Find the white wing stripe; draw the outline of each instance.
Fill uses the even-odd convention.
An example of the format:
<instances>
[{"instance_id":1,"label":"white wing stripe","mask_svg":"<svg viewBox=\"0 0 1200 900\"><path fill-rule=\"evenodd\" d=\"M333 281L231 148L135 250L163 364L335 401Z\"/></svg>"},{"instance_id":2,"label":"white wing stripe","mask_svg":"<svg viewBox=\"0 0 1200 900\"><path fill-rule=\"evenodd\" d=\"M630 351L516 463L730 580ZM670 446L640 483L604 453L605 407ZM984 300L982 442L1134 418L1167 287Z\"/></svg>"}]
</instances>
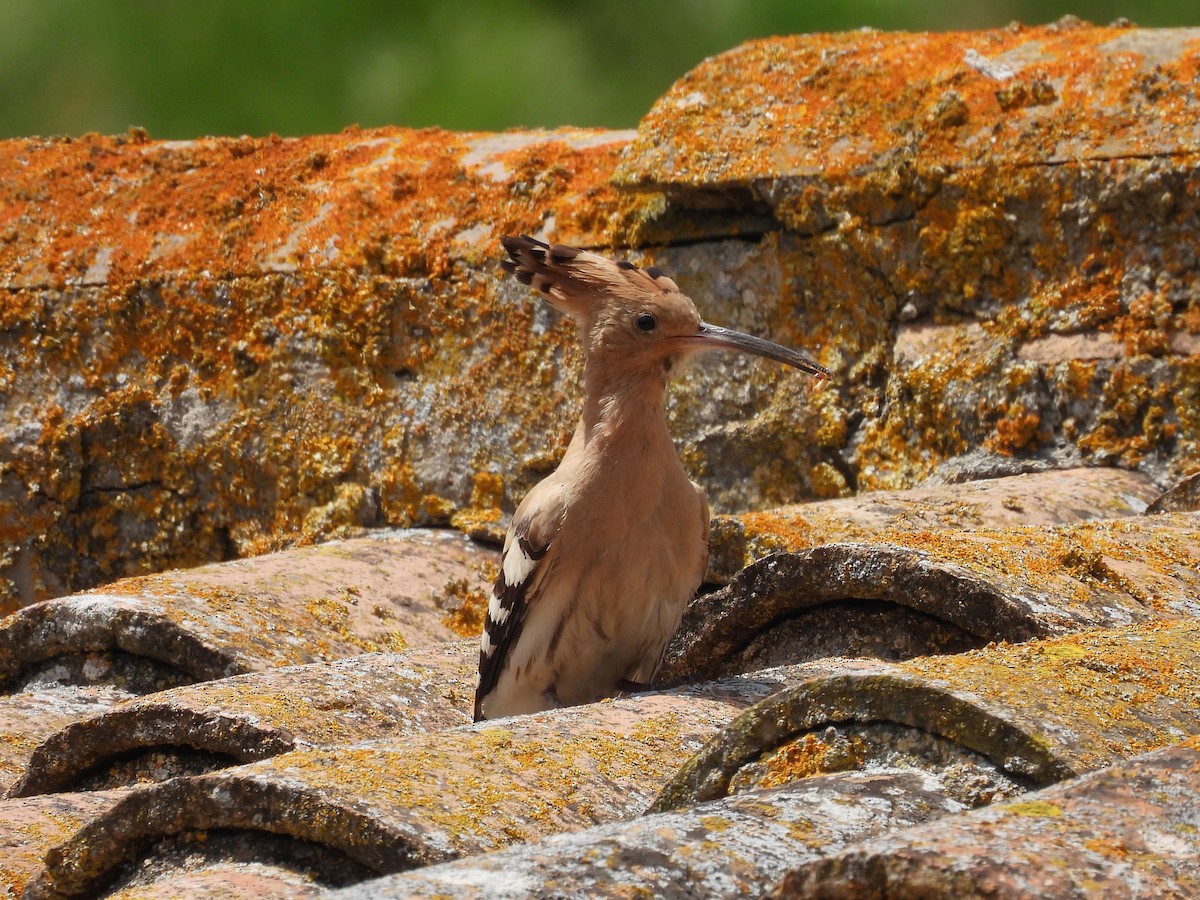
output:
<instances>
[{"instance_id":1,"label":"white wing stripe","mask_svg":"<svg viewBox=\"0 0 1200 900\"><path fill-rule=\"evenodd\" d=\"M504 606L501 597L494 592L489 600L488 615L488 620L490 624L500 625L504 624L510 615L510 609Z\"/></svg>"},{"instance_id":2,"label":"white wing stripe","mask_svg":"<svg viewBox=\"0 0 1200 900\"><path fill-rule=\"evenodd\" d=\"M533 571L537 561L526 553L520 541L514 541L510 546L504 556L502 564L502 570L505 584L512 586L522 585Z\"/></svg>"}]
</instances>

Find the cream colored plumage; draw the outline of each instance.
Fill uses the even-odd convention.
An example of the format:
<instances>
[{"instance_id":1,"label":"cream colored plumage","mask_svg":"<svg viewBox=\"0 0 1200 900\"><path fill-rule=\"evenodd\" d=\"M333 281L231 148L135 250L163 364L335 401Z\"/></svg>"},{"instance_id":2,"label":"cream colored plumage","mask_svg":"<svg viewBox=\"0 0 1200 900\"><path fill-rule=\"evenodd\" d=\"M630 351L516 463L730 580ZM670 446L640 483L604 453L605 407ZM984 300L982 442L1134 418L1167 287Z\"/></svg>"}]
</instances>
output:
<instances>
[{"instance_id":1,"label":"cream colored plumage","mask_svg":"<svg viewBox=\"0 0 1200 900\"><path fill-rule=\"evenodd\" d=\"M549 245L525 236L501 239L509 256L501 265L575 320L584 352L585 401L581 418L559 468L528 494L513 516L481 641L480 678L475 701L476 720L589 702L651 680L687 603L701 583L706 568L709 512L703 491L686 476L666 426L664 403L668 378L679 356L704 349L731 349L756 353L826 378L826 370L784 347L703 323L691 300L655 268L646 269L561 245Z\"/></svg>"}]
</instances>

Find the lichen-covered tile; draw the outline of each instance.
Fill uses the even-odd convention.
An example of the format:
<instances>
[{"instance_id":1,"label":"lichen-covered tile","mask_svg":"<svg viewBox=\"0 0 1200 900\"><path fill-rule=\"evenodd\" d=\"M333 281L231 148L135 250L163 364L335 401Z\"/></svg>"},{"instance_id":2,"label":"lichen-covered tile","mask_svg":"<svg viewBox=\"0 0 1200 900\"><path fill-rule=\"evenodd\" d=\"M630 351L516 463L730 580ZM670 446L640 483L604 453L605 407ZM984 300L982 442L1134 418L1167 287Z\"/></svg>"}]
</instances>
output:
<instances>
[{"instance_id":1,"label":"lichen-covered tile","mask_svg":"<svg viewBox=\"0 0 1200 900\"><path fill-rule=\"evenodd\" d=\"M847 497L765 509L730 516L723 527L731 529L730 542L742 545L727 554L731 568L716 580L725 581L744 566L773 551L793 551L819 544L874 539L894 531L914 531L1056 525L1091 519L1107 519L1141 513L1160 494L1149 476L1119 469L1093 467L1044 471L949 484L923 486L899 491L875 491Z\"/></svg>"},{"instance_id":2,"label":"lichen-covered tile","mask_svg":"<svg viewBox=\"0 0 1200 900\"><path fill-rule=\"evenodd\" d=\"M135 859L150 858L177 835L214 831L287 836L298 855L313 845L380 875L639 815L689 754L746 706L795 681L795 674L784 671L670 692L645 694L585 706L340 747L297 750L257 762L141 788L59 848L32 895L97 889Z\"/></svg>"},{"instance_id":3,"label":"lichen-covered tile","mask_svg":"<svg viewBox=\"0 0 1200 900\"><path fill-rule=\"evenodd\" d=\"M826 776L777 788L754 791L678 811L654 814L546 839L500 851L365 882L334 893L339 900L425 896L520 898L639 896L664 898L756 896L769 888L790 867L886 831L932 820L964 809L928 773L896 770Z\"/></svg>"},{"instance_id":4,"label":"lichen-covered tile","mask_svg":"<svg viewBox=\"0 0 1200 900\"><path fill-rule=\"evenodd\" d=\"M126 711L109 720L102 715L123 700L213 679L317 660L332 660L369 651L414 648L477 632L497 555L453 531L391 531L244 560L116 582L97 592L49 601L25 608L0 623L0 787L12 787L38 744L73 722L84 720L130 724L130 716L151 715ZM245 732L227 723L225 744L214 735L196 743L182 735L180 769L169 763L171 740L148 768L127 763L117 781L158 769L162 777L222 764L231 758L257 758L254 727ZM165 714L173 729L202 728L200 720L177 707ZM104 732L127 752L139 729ZM71 746L83 754L96 743L85 740ZM68 768L88 780L98 773ZM263 745L281 751L271 739Z\"/></svg>"},{"instance_id":5,"label":"lichen-covered tile","mask_svg":"<svg viewBox=\"0 0 1200 900\"><path fill-rule=\"evenodd\" d=\"M838 213L848 208L870 220L894 220L923 207L948 177L960 171L1087 160L1102 163L1128 156L1169 156L1196 147L1193 113L1197 99L1183 88L1197 68L1197 30L1096 27L1076 22L1068 25L922 34L863 32L785 36L750 42L705 60L661 97L640 124L617 172L618 183L635 189L664 191L669 203L693 210L719 210L732 216L756 199L799 232L814 233L836 225Z\"/></svg>"},{"instance_id":6,"label":"lichen-covered tile","mask_svg":"<svg viewBox=\"0 0 1200 900\"><path fill-rule=\"evenodd\" d=\"M40 742L64 726L106 712L130 696L126 691L104 685L75 685L71 686L47 686L35 691L24 691L0 697L0 796L5 796L23 775L31 755Z\"/></svg>"},{"instance_id":7,"label":"lichen-covered tile","mask_svg":"<svg viewBox=\"0 0 1200 900\"><path fill-rule=\"evenodd\" d=\"M130 278L211 277L211 273L292 273L314 269L372 269L378 272L426 271L454 260L477 259L478 245L494 235L493 222L504 214L526 217L513 227L534 231L539 221L514 186L541 177L539 213L556 215L560 229L572 230L576 240L596 239L595 229L616 198L600 181L611 169L613 157L633 136L631 131L567 128L497 134L397 128L349 129L330 135L154 141L140 132L112 137L91 134L77 140L32 139L0 141L0 158L12 177L3 184L7 224L13 229L0 258L6 288L31 288L66 282L76 286L127 282ZM189 194L212 199L199 204L172 189L184 172ZM82 217L93 222L91 235L80 235L75 223ZM25 257L20 246L40 246L43 257ZM587 209L580 209L578 192L588 195ZM147 221L152 215L154 227L130 227Z\"/></svg>"},{"instance_id":8,"label":"lichen-covered tile","mask_svg":"<svg viewBox=\"0 0 1200 900\"><path fill-rule=\"evenodd\" d=\"M1067 900L1101 897L1193 897L1200 893L1200 743L1196 738L993 807L877 838L794 869L783 878L771 896L913 900L917 898L1052 897Z\"/></svg>"},{"instance_id":9,"label":"lichen-covered tile","mask_svg":"<svg viewBox=\"0 0 1200 900\"><path fill-rule=\"evenodd\" d=\"M401 653L375 653L332 662L274 669L180 687L126 700L96 715L82 716L47 733L53 722L29 732L24 748L26 763L11 793L21 796L67 790L94 790L156 781L214 770L303 748L330 747L411 733L433 732L470 723L478 654L476 641L455 641L428 645Z\"/></svg>"},{"instance_id":10,"label":"lichen-covered tile","mask_svg":"<svg viewBox=\"0 0 1200 900\"><path fill-rule=\"evenodd\" d=\"M828 656L869 656L892 659L965 650L994 641L1020 641L1090 628L1158 620L1167 621L1200 616L1200 517L1180 513L1087 521L1068 525L926 530L895 527L882 530L869 541L826 544L770 555L743 570L724 588L693 600L668 650L660 678L666 683L683 678L702 678Z\"/></svg>"},{"instance_id":11,"label":"lichen-covered tile","mask_svg":"<svg viewBox=\"0 0 1200 900\"><path fill-rule=\"evenodd\" d=\"M59 671L56 681L91 683L117 680L136 693L245 672L451 639L474 628L458 614L466 592L484 593L489 587L496 554L451 531L398 530L250 559L122 580L96 591L29 606L0 623L0 678L10 691Z\"/></svg>"},{"instance_id":12,"label":"lichen-covered tile","mask_svg":"<svg viewBox=\"0 0 1200 900\"><path fill-rule=\"evenodd\" d=\"M623 201L608 182L616 156L632 132L565 128L500 135L388 129L291 138L150 141L146 135L0 141L0 168L13 175L0 186L0 217L7 237L0 249L0 279L10 292L0 316L0 454L7 475L0 484L0 543L13 550L0 557L0 611L78 591L124 576L273 551L298 539L328 539L366 526L446 524L456 512L475 523L498 515L499 466L480 455L488 441L479 407L516 414L522 399L495 387L530 383L568 334L490 278L497 234L551 228L559 238L594 245ZM528 398L527 434L556 433L558 398ZM433 461L429 446L454 454L460 470ZM553 450L554 440L531 443L517 459ZM526 354L529 341L545 352Z\"/></svg>"},{"instance_id":13,"label":"lichen-covered tile","mask_svg":"<svg viewBox=\"0 0 1200 900\"><path fill-rule=\"evenodd\" d=\"M123 790L79 794L63 794L34 798L0 800L0 886L6 896L19 896L31 880L41 872L47 856L58 844L68 841L77 830L110 810L126 794Z\"/></svg>"},{"instance_id":14,"label":"lichen-covered tile","mask_svg":"<svg viewBox=\"0 0 1200 900\"><path fill-rule=\"evenodd\" d=\"M1147 513L1152 514L1164 512L1200 512L1200 470L1189 475L1173 485L1153 501L1147 509Z\"/></svg>"},{"instance_id":15,"label":"lichen-covered tile","mask_svg":"<svg viewBox=\"0 0 1200 900\"><path fill-rule=\"evenodd\" d=\"M1200 710L1193 700L1200 691L1200 619L1095 630L1016 645L999 644L961 654L890 663L859 660L825 663L826 670L755 705L730 723L683 766L656 801L656 809L670 809L736 792L827 772L903 764L960 773L964 801L981 804L1118 762L1141 752L1169 745L1200 729Z\"/></svg>"},{"instance_id":16,"label":"lichen-covered tile","mask_svg":"<svg viewBox=\"0 0 1200 900\"><path fill-rule=\"evenodd\" d=\"M877 32L786 36L754 41L707 59L674 85L644 118L615 175L619 185L660 199L655 215L632 219L623 235L630 242L692 245L656 254L659 265L700 256L735 234L765 234L758 252L776 276L772 317L780 331L832 351L821 360L838 373L816 416L780 408L725 433L713 428L684 446L701 466L726 463L744 449L761 484L785 472L817 498L911 486L933 474L977 479L1049 463L1056 467L1099 464L1141 469L1163 484L1195 470L1198 457L1196 339L1198 219L1196 206L1181 200L1197 191L1200 105L1188 87L1200 69L1199 30L1096 27L1073 21L1048 26L914 35ZM763 297L762 278L734 270L751 298ZM806 443L770 426L794 425ZM704 286L720 282L720 270L699 277Z\"/></svg>"}]
</instances>

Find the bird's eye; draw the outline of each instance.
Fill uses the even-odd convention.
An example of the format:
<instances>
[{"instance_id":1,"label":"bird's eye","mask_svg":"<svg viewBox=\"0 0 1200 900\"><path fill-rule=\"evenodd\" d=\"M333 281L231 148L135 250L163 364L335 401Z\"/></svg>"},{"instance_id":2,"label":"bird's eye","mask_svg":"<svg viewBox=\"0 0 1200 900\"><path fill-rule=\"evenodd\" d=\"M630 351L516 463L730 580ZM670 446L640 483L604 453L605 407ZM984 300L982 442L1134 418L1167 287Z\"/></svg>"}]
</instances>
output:
<instances>
[{"instance_id":1,"label":"bird's eye","mask_svg":"<svg viewBox=\"0 0 1200 900\"><path fill-rule=\"evenodd\" d=\"M641 313L635 320L635 324L638 329L644 332L649 332L654 330L657 324L654 315L647 313Z\"/></svg>"}]
</instances>

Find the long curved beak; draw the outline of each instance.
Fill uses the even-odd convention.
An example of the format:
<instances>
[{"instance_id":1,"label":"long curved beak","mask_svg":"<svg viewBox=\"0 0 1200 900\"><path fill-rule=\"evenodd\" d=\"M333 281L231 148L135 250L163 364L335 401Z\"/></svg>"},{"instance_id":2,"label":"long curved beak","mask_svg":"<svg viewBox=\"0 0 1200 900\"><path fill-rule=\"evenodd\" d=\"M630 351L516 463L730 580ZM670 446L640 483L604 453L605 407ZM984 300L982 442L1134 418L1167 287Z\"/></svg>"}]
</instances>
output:
<instances>
[{"instance_id":1,"label":"long curved beak","mask_svg":"<svg viewBox=\"0 0 1200 900\"><path fill-rule=\"evenodd\" d=\"M725 349L748 353L769 359L802 370L822 380L832 376L827 369L795 351L770 341L733 330L701 322L696 335L681 338L682 350L697 351Z\"/></svg>"}]
</instances>

